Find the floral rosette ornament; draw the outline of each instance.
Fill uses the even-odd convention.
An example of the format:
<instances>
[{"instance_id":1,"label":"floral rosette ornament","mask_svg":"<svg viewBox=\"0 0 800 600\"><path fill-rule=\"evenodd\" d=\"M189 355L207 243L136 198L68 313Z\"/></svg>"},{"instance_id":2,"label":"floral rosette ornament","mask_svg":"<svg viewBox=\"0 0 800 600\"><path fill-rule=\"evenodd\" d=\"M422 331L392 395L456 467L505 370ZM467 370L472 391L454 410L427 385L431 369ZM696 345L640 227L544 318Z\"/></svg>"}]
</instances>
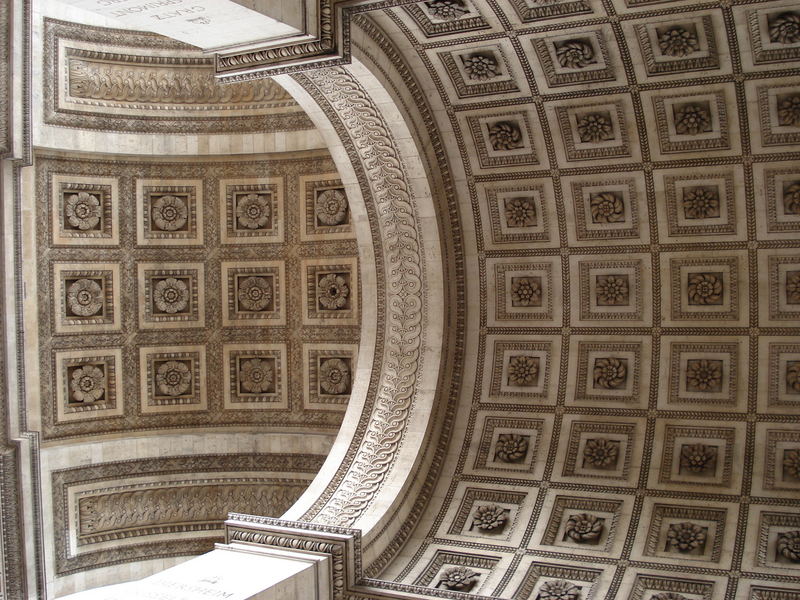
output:
<instances>
[{"instance_id":1,"label":"floral rosette ornament","mask_svg":"<svg viewBox=\"0 0 800 600\"><path fill-rule=\"evenodd\" d=\"M460 591L468 590L479 579L479 573L465 567L452 567L443 571L439 578L439 583L449 590Z\"/></svg>"},{"instance_id":2,"label":"floral rosette ornament","mask_svg":"<svg viewBox=\"0 0 800 600\"><path fill-rule=\"evenodd\" d=\"M84 278L71 283L67 290L67 303L70 310L73 314L82 317L89 317L98 313L101 309L103 305L103 291L100 285L96 281Z\"/></svg>"},{"instance_id":3,"label":"floral rosette ornament","mask_svg":"<svg viewBox=\"0 0 800 600\"><path fill-rule=\"evenodd\" d=\"M240 386L248 393L262 393L270 391L272 385L274 381L274 374L272 366L265 360L257 358L253 358L243 361L240 366L239 375Z\"/></svg>"},{"instance_id":4,"label":"floral rosette ornament","mask_svg":"<svg viewBox=\"0 0 800 600\"><path fill-rule=\"evenodd\" d=\"M103 370L93 365L85 365L73 370L70 385L73 401L81 403L92 403L102 398L104 394L106 385L106 380Z\"/></svg>"},{"instance_id":5,"label":"floral rosette ornament","mask_svg":"<svg viewBox=\"0 0 800 600\"><path fill-rule=\"evenodd\" d=\"M513 198L505 202L505 214L507 223L509 227L528 227L536 225L536 210L534 205L528 198Z\"/></svg>"},{"instance_id":6,"label":"floral rosette ornament","mask_svg":"<svg viewBox=\"0 0 800 600\"><path fill-rule=\"evenodd\" d=\"M800 530L782 532L778 535L776 548L779 554L792 562L800 563Z\"/></svg>"},{"instance_id":7,"label":"floral rosette ornament","mask_svg":"<svg viewBox=\"0 0 800 600\"><path fill-rule=\"evenodd\" d=\"M581 69L595 62L594 57L594 52L591 45L579 40L569 40L556 49L556 56L559 63L562 67L572 69Z\"/></svg>"},{"instance_id":8,"label":"floral rosette ornament","mask_svg":"<svg viewBox=\"0 0 800 600\"><path fill-rule=\"evenodd\" d=\"M659 48L664 55L676 58L687 56L699 50L700 48L697 36L683 27L679 26L673 26L659 36L658 41Z\"/></svg>"},{"instance_id":9,"label":"floral rosette ornament","mask_svg":"<svg viewBox=\"0 0 800 600\"><path fill-rule=\"evenodd\" d=\"M462 60L464 69L470 80L484 81L492 78L498 75L498 67L497 63L492 57L481 54L474 54Z\"/></svg>"},{"instance_id":10,"label":"floral rosette ornament","mask_svg":"<svg viewBox=\"0 0 800 600\"><path fill-rule=\"evenodd\" d=\"M94 195L84 192L80 192L77 194L73 194L67 197L65 207L65 214L68 222L71 226L83 231L94 229L99 224L101 216L101 208L99 199Z\"/></svg>"},{"instance_id":11,"label":"floral rosette ornament","mask_svg":"<svg viewBox=\"0 0 800 600\"><path fill-rule=\"evenodd\" d=\"M154 301L156 306L159 311L170 314L174 314L185 310L188 305L189 299L189 289L185 282L179 279L170 277L159 281L154 288Z\"/></svg>"},{"instance_id":12,"label":"floral rosette ornament","mask_svg":"<svg viewBox=\"0 0 800 600\"><path fill-rule=\"evenodd\" d=\"M686 191L682 202L686 218L691 219L703 219L717 217L720 215L720 201L716 194L705 188L699 187L690 189Z\"/></svg>"},{"instance_id":13,"label":"floral rosette ornament","mask_svg":"<svg viewBox=\"0 0 800 600\"><path fill-rule=\"evenodd\" d=\"M586 462L593 466L601 468L608 467L616 463L618 456L618 449L615 443L605 438L589 439L584 448L583 456Z\"/></svg>"},{"instance_id":14,"label":"floral rosette ornament","mask_svg":"<svg viewBox=\"0 0 800 600\"><path fill-rule=\"evenodd\" d=\"M680 466L693 473L702 473L710 468L717 456L717 448L703 444L689 444L682 447L680 455Z\"/></svg>"},{"instance_id":15,"label":"floral rosette ornament","mask_svg":"<svg viewBox=\"0 0 800 600\"><path fill-rule=\"evenodd\" d=\"M315 215L319 222L327 226L334 226L343 224L346 220L348 205L346 196L342 190L338 189L330 189L321 191L315 200Z\"/></svg>"},{"instance_id":16,"label":"floral rosette ornament","mask_svg":"<svg viewBox=\"0 0 800 600\"><path fill-rule=\"evenodd\" d=\"M158 368L156 374L156 384L160 393L167 396L175 397L186 393L190 388L192 376L188 366L183 362L174 360L162 363Z\"/></svg>"},{"instance_id":17,"label":"floral rosette ornament","mask_svg":"<svg viewBox=\"0 0 800 600\"><path fill-rule=\"evenodd\" d=\"M593 378L596 386L605 389L617 389L625 383L627 376L627 370L624 362L617 358L611 357L596 359L593 371Z\"/></svg>"},{"instance_id":18,"label":"floral rosette ornament","mask_svg":"<svg viewBox=\"0 0 800 600\"><path fill-rule=\"evenodd\" d=\"M523 147L522 131L513 123L503 121L490 126L488 130L490 142L494 151L505 151L518 149Z\"/></svg>"},{"instance_id":19,"label":"floral rosette ornament","mask_svg":"<svg viewBox=\"0 0 800 600\"><path fill-rule=\"evenodd\" d=\"M507 510L495 505L483 505L477 507L473 515L472 525L484 531L500 530L505 526L507 519Z\"/></svg>"},{"instance_id":20,"label":"floral rosette ornament","mask_svg":"<svg viewBox=\"0 0 800 600\"><path fill-rule=\"evenodd\" d=\"M350 291L347 282L343 276L335 273L329 273L320 279L317 286L317 299L324 309L331 310L340 310L346 307Z\"/></svg>"},{"instance_id":21,"label":"floral rosette ornament","mask_svg":"<svg viewBox=\"0 0 800 600\"><path fill-rule=\"evenodd\" d=\"M248 194L238 199L236 207L236 215L239 226L246 229L255 230L263 228L269 223L272 211L272 208L268 198L264 195L254 194Z\"/></svg>"},{"instance_id":22,"label":"floral rosette ornament","mask_svg":"<svg viewBox=\"0 0 800 600\"><path fill-rule=\"evenodd\" d=\"M536 306L540 305L542 292L541 287L538 281L531 277L520 277L518 278L513 278L511 287L512 301L513 306L525 307L530 306Z\"/></svg>"},{"instance_id":23,"label":"floral rosette ornament","mask_svg":"<svg viewBox=\"0 0 800 600\"><path fill-rule=\"evenodd\" d=\"M614 139L612 124L608 117L599 113L591 113L580 118L577 123L578 134L581 142L586 143L595 143Z\"/></svg>"},{"instance_id":24,"label":"floral rosette ornament","mask_svg":"<svg viewBox=\"0 0 800 600\"><path fill-rule=\"evenodd\" d=\"M705 543L706 537L705 529L691 522L671 523L667 532L667 542L669 546L676 549L683 554L699 548Z\"/></svg>"},{"instance_id":25,"label":"floral rosette ornament","mask_svg":"<svg viewBox=\"0 0 800 600\"><path fill-rule=\"evenodd\" d=\"M510 463L520 462L526 456L528 449L528 443L527 438L517 434L510 433L508 434L499 434L495 449L495 458L503 462Z\"/></svg>"},{"instance_id":26,"label":"floral rosette ornament","mask_svg":"<svg viewBox=\"0 0 800 600\"><path fill-rule=\"evenodd\" d=\"M686 376L687 386L691 389L702 392L713 392L719 389L722 379L722 372L721 361L701 359L687 361Z\"/></svg>"},{"instance_id":27,"label":"floral rosette ornament","mask_svg":"<svg viewBox=\"0 0 800 600\"><path fill-rule=\"evenodd\" d=\"M323 361L319 370L319 383L324 393L334 395L339 395L347 392L350 384L350 370L346 362L338 358L330 358Z\"/></svg>"},{"instance_id":28,"label":"floral rosette ornament","mask_svg":"<svg viewBox=\"0 0 800 600\"><path fill-rule=\"evenodd\" d=\"M158 198L152 203L151 209L152 219L157 228L163 231L175 231L181 229L186 225L188 218L188 209L184 200L176 196L170 195L166 195Z\"/></svg>"},{"instance_id":29,"label":"floral rosette ornament","mask_svg":"<svg viewBox=\"0 0 800 600\"><path fill-rule=\"evenodd\" d=\"M687 135L696 135L710 130L711 118L707 110L702 106L695 104L691 104L681 107L675 114L675 129L678 134Z\"/></svg>"},{"instance_id":30,"label":"floral rosette ornament","mask_svg":"<svg viewBox=\"0 0 800 600\"><path fill-rule=\"evenodd\" d=\"M580 596L580 588L568 581L564 580L553 580L544 582L539 589L539 600L579 600Z\"/></svg>"},{"instance_id":31,"label":"floral rosette ornament","mask_svg":"<svg viewBox=\"0 0 800 600\"><path fill-rule=\"evenodd\" d=\"M599 539L604 527L603 520L593 515L586 513L579 513L581 514L571 515L565 526L565 534L572 540L578 543L586 543Z\"/></svg>"},{"instance_id":32,"label":"floral rosette ornament","mask_svg":"<svg viewBox=\"0 0 800 600\"><path fill-rule=\"evenodd\" d=\"M237 296L240 304L246 311L257 312L264 311L268 307L272 297L272 289L268 281L264 277L252 276L240 281Z\"/></svg>"},{"instance_id":33,"label":"floral rosette ornament","mask_svg":"<svg viewBox=\"0 0 800 600\"><path fill-rule=\"evenodd\" d=\"M625 221L625 213L624 204L622 200L618 195L611 192L601 192L590 196L590 207L592 223L617 223Z\"/></svg>"},{"instance_id":34,"label":"floral rosette ornament","mask_svg":"<svg viewBox=\"0 0 800 600\"><path fill-rule=\"evenodd\" d=\"M629 291L627 282L624 278L616 275L603 275L597 277L596 284L596 292L599 302L605 305L621 305L627 302Z\"/></svg>"},{"instance_id":35,"label":"floral rosette ornament","mask_svg":"<svg viewBox=\"0 0 800 600\"><path fill-rule=\"evenodd\" d=\"M429 0L425 5L429 14L434 17L444 21L449 21L457 19L469 12L462 0Z\"/></svg>"},{"instance_id":36,"label":"floral rosette ornament","mask_svg":"<svg viewBox=\"0 0 800 600\"><path fill-rule=\"evenodd\" d=\"M536 381L539 369L537 361L534 357L522 355L510 357L508 367L508 379L509 385L524 387L534 385Z\"/></svg>"}]
</instances>

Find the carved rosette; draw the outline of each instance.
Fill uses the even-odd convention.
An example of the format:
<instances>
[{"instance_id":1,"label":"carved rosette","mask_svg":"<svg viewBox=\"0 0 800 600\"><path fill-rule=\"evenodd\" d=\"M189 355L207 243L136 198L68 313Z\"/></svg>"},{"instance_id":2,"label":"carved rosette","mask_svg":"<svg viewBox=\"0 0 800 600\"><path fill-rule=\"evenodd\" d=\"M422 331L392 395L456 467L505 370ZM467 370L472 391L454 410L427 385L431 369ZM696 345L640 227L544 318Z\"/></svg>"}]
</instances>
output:
<instances>
[{"instance_id":1,"label":"carved rosette","mask_svg":"<svg viewBox=\"0 0 800 600\"><path fill-rule=\"evenodd\" d=\"M310 71L295 78L323 105L329 105L339 118L357 156L350 157L362 165L376 209L386 271L386 296L381 303L386 307L386 344L377 395L364 437L352 463L324 505L303 516L316 522L340 526L350 526L362 515L378 492L390 471L402 441L416 387L416 378L420 357L423 301L420 236L405 172L387 124L374 102L349 72L340 68Z\"/></svg>"}]
</instances>

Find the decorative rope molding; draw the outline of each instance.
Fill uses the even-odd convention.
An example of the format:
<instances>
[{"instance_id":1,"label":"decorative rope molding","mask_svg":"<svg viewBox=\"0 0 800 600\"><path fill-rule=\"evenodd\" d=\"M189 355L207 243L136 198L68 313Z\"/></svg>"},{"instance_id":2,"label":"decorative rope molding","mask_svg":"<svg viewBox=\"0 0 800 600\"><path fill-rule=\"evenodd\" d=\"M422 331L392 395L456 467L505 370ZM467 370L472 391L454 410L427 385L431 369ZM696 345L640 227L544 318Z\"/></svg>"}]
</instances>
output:
<instances>
[{"instance_id":1,"label":"decorative rope molding","mask_svg":"<svg viewBox=\"0 0 800 600\"><path fill-rule=\"evenodd\" d=\"M383 356L383 367L373 410L359 449L351 465L331 496L311 509L304 517L316 522L344 526L352 525L364 512L378 492L394 461L404 436L406 423L416 390L422 332L423 287L418 226L404 170L388 126L368 94L346 70L336 68L311 72L296 79L322 104L328 103L341 120L358 156L354 158L363 164L377 211L386 270L386 346Z\"/></svg>"}]
</instances>

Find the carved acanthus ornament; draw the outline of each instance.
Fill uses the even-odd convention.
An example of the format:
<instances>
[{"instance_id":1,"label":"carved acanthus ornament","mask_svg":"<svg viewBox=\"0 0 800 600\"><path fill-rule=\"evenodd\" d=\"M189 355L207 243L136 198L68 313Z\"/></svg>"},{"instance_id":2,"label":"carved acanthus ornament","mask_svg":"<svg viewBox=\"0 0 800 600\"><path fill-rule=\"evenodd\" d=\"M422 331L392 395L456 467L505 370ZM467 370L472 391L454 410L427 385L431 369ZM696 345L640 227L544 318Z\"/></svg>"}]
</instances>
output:
<instances>
[{"instance_id":1,"label":"carved acanthus ornament","mask_svg":"<svg viewBox=\"0 0 800 600\"><path fill-rule=\"evenodd\" d=\"M210 65L204 64L179 68L172 64L162 66L144 66L127 63L114 63L71 57L69 61L69 92L72 97L131 103L186 104L255 104L260 105L278 103L289 105L294 104L290 96L280 87L268 80L263 80L222 85L215 80Z\"/></svg>"},{"instance_id":2,"label":"carved acanthus ornament","mask_svg":"<svg viewBox=\"0 0 800 600\"><path fill-rule=\"evenodd\" d=\"M383 303L386 308L386 346L383 356L383 366L372 413L360 448L341 482L323 506L305 516L316 522L346 527L354 523L367 508L390 471L400 446L416 389L416 379L420 356L423 296L420 245L420 236L405 172L387 124L370 97L348 71L336 68L312 71L296 79L323 104L329 103L340 119L357 155L351 158L363 165L378 218L386 269L385 297Z\"/></svg>"}]
</instances>

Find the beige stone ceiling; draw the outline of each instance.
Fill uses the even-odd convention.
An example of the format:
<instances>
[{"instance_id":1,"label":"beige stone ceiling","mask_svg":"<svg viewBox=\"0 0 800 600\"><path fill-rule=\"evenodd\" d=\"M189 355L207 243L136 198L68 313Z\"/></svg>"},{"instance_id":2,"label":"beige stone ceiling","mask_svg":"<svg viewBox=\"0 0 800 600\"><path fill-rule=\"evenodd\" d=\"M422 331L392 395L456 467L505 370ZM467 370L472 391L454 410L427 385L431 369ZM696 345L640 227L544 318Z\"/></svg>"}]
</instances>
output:
<instances>
[{"instance_id":1,"label":"beige stone ceiling","mask_svg":"<svg viewBox=\"0 0 800 600\"><path fill-rule=\"evenodd\" d=\"M352 15L349 32L353 56L369 68L401 108L423 156L439 205L440 230L458 232L443 245L448 277L448 321L465 325L444 335L457 378L444 369L438 402L448 403L439 476L399 533L364 571L414 596L461 597L465 594L521 600L798 600L800 596L800 75L800 9L789 1L577 0L430 0L416 3L391 3ZM310 261L355 274L355 242L313 233L315 217L305 217L306 177L335 189L333 164L326 153L288 157L272 176L284 177L285 244L268 252L226 247L222 185L268 185L261 160L80 159L45 151L30 184L42 215L35 237L42 302L39 324L43 437L55 440L149 427L287 425L333 431L342 413L309 410L308 376L328 355L310 356L304 346L319 343L355 354L359 333L357 313L343 328L328 328L309 313ZM116 547L106 510L113 505L140 536L166 536L176 522L218 523L229 500L254 513L265 502L281 508L308 483L327 447L323 443L281 458L279 448L173 445L165 430L158 463L156 446L131 464L120 450L98 458L82 445L48 460L45 511L55 516L47 561L66 575L94 566L84 549L96 548L108 562L203 551L208 540L198 533L187 547L155 537ZM285 126L287 140L312 135L301 109L274 83L208 84L210 62L158 37L136 34L131 43L145 56L178 49L168 68L156 60L108 62L114 32L51 20L43 29L45 84L40 112L48 141L59 131L149 135L162 126L169 133L220 136L241 152L248 145L237 136ZM222 366L240 345L255 344L251 331L226 322L225 265L242 261L279 262L286 251L285 287L304 314L285 318L302 332L287 343L292 392L279 411L234 410ZM147 297L145 281L157 269L177 271L174 262L191 262L205 278L188 331L168 336L147 326L162 310ZM203 189L203 226L177 245L153 242L136 216L159 199L148 186L190 197ZM139 393L155 381L161 360L216 370L205 393L206 412L183 411L202 397L175 404ZM111 367L129 401L80 411L69 386L76 369ZM111 321L89 317L92 333L80 326L70 289L84 279L101 285ZM97 198L105 211L86 244L69 199L82 191ZM192 513L159 514L165 494L205 497ZM157 356L178 342L193 356ZM326 79L325 70L297 82L309 89ZM78 526L65 526L68 514L78 514ZM161 500L146 496L157 481ZM211 491L223 476L225 495Z\"/></svg>"},{"instance_id":2,"label":"beige stone ceiling","mask_svg":"<svg viewBox=\"0 0 800 600\"><path fill-rule=\"evenodd\" d=\"M448 167L464 231L466 337L462 386L448 453L437 487L409 541L379 577L436 590L520 599L655 598L795 598L800 584L799 411L800 153L800 12L792 2L442 0L369 11L353 17L353 50L401 100L418 132L432 129L414 103L425 97L437 129L430 136L445 152L431 160ZM374 576L385 563L379 561L366 571Z\"/></svg>"}]
</instances>

